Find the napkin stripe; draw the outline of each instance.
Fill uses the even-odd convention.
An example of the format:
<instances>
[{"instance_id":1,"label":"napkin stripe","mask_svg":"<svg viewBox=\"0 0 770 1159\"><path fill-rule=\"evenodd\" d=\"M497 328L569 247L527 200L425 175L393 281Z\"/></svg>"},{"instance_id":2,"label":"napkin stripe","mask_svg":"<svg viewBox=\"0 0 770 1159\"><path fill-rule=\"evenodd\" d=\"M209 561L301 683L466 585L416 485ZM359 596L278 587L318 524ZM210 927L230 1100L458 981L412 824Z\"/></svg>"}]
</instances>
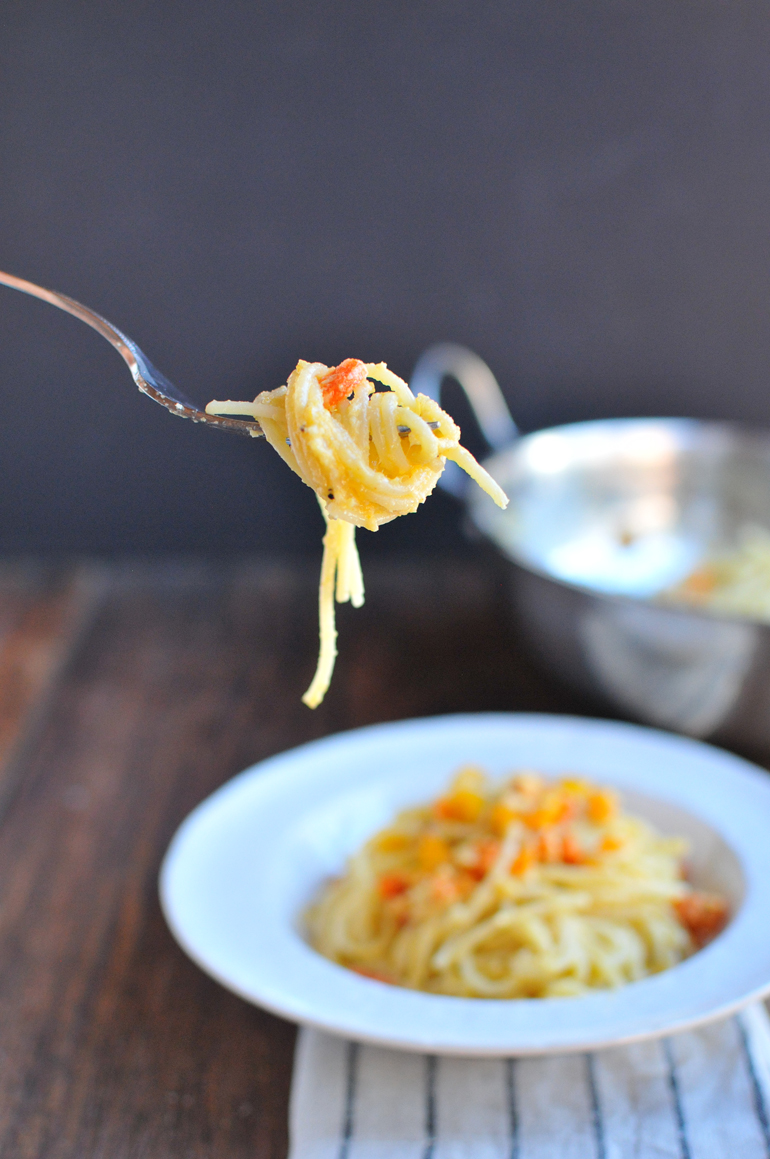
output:
<instances>
[{"instance_id":1,"label":"napkin stripe","mask_svg":"<svg viewBox=\"0 0 770 1159\"><path fill-rule=\"evenodd\" d=\"M592 1124L595 1138L597 1159L606 1159L606 1145L604 1121L596 1078L594 1054L589 1053L585 1055L586 1060L587 1076L591 1107Z\"/></svg>"},{"instance_id":2,"label":"napkin stripe","mask_svg":"<svg viewBox=\"0 0 770 1159\"><path fill-rule=\"evenodd\" d=\"M509 1136L510 1144L509 1159L520 1159L519 1120L516 1099L516 1060L509 1057L506 1061L506 1088L509 1122Z\"/></svg>"},{"instance_id":3,"label":"napkin stripe","mask_svg":"<svg viewBox=\"0 0 770 1159\"><path fill-rule=\"evenodd\" d=\"M770 1159L770 1025L765 1009L759 1005L726 1022L649 1044L546 1058L505 1058L479 1061L396 1053L303 1029L300 1035L292 1094L292 1159L470 1159L542 1159L569 1155L570 1159L607 1159L634 1154L647 1159L664 1154L672 1159L712 1159L728 1153L733 1139L741 1159Z\"/></svg>"},{"instance_id":4,"label":"napkin stripe","mask_svg":"<svg viewBox=\"0 0 770 1159\"><path fill-rule=\"evenodd\" d=\"M435 1055L427 1055L426 1060L425 1114L425 1127L426 1141L422 1159L432 1159L436 1142L436 1083L437 1059Z\"/></svg>"},{"instance_id":5,"label":"napkin stripe","mask_svg":"<svg viewBox=\"0 0 770 1159\"><path fill-rule=\"evenodd\" d=\"M768 1158L770 1159L770 1124L765 1099L759 1077L757 1067L744 1022L743 1018L739 1016L735 1020L739 1032L751 1082L754 1108L762 1133Z\"/></svg>"},{"instance_id":6,"label":"napkin stripe","mask_svg":"<svg viewBox=\"0 0 770 1159\"><path fill-rule=\"evenodd\" d=\"M681 1099L681 1094L676 1065L674 1059L670 1039L666 1038L663 1041L663 1048L668 1067L668 1080L673 1102L677 1127L678 1138L680 1146L681 1159L692 1159L691 1151L687 1134L687 1127Z\"/></svg>"},{"instance_id":7,"label":"napkin stripe","mask_svg":"<svg viewBox=\"0 0 770 1159\"><path fill-rule=\"evenodd\" d=\"M339 1159L347 1159L353 1135L355 1119L355 1104L357 1089L357 1081L359 1050L359 1042L349 1041L347 1045L345 1067L346 1065L345 1084L345 1102L339 1153Z\"/></svg>"}]
</instances>

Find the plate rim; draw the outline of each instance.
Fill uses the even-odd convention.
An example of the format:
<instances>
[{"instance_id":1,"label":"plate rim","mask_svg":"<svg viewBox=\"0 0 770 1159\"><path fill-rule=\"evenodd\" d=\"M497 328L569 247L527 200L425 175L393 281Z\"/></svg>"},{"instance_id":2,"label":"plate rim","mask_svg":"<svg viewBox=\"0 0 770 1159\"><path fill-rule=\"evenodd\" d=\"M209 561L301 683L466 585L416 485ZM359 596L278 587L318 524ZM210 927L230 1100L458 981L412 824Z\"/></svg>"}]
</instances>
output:
<instances>
[{"instance_id":1,"label":"plate rim","mask_svg":"<svg viewBox=\"0 0 770 1159\"><path fill-rule=\"evenodd\" d=\"M471 1057L532 1057L581 1052L650 1040L702 1026L735 1013L770 994L770 980L734 998L696 1014L626 1034L599 1034L576 1041L539 1045L512 1042L507 1046L462 1042L433 1042L426 1036L391 1035L342 1024L339 1018L297 1011L302 1000L277 1000L267 994L257 996L205 957L179 921L173 895L175 874L187 840L204 818L254 782L269 783L282 768L310 755L365 741L375 741L378 736L437 729L449 726L474 728L493 723L523 728L557 726L574 728L594 737L605 732L628 740L653 741L682 751L709 757L727 770L748 776L770 792L770 773L739 755L692 738L628 722L556 713L481 712L434 715L366 725L321 737L264 758L230 778L199 802L180 823L168 846L159 871L159 891L162 913L176 941L193 962L213 979L244 1000L278 1016L332 1034L391 1049ZM481 1000L426 994L388 986L390 990L430 1000L508 1005L513 1002L565 1002L579 999ZM377 987L384 984L352 975L356 983ZM324 958L324 964L347 975L352 972ZM596 995L628 993L626 986L615 992L596 991ZM741 850L727 842L742 862ZM337 785L336 796L343 791Z\"/></svg>"}]
</instances>

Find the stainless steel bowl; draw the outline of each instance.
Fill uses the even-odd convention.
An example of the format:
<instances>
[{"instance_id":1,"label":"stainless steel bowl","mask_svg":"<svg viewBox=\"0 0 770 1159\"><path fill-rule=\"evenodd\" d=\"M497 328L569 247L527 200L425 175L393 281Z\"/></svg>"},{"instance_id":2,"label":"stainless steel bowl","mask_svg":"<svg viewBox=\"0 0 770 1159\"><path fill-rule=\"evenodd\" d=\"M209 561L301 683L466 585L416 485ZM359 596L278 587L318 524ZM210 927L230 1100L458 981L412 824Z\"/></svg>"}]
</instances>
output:
<instances>
[{"instance_id":1,"label":"stainless steel bowl","mask_svg":"<svg viewBox=\"0 0 770 1159\"><path fill-rule=\"evenodd\" d=\"M437 399L445 376L459 380L495 453L483 463L511 497L509 509L500 512L477 488L464 488L456 472L445 472L445 487L463 498L470 519L510 563L511 592L534 651L555 673L583 690L610 701L625 714L658 726L753 751L770 749L770 624L667 605L660 595L690 573L705 557L734 544L737 532L748 523L770 528L770 435L716 423L684 419L615 419L566 425L519 437L493 375L482 361L461 346L433 346L418 362L410 385Z\"/></svg>"}]
</instances>

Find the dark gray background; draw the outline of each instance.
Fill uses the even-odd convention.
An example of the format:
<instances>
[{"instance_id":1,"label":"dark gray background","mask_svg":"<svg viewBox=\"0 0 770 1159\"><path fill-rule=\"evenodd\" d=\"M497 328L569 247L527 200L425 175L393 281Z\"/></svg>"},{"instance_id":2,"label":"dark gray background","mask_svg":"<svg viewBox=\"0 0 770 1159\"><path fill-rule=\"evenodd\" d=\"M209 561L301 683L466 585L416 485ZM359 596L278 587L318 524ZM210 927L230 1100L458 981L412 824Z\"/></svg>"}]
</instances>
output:
<instances>
[{"instance_id":1,"label":"dark gray background","mask_svg":"<svg viewBox=\"0 0 770 1159\"><path fill-rule=\"evenodd\" d=\"M64 291L99 310L134 337L169 377L195 398L247 397L283 382L297 358L383 360L407 376L423 346L443 338L468 343L491 363L524 429L600 415L691 414L770 424L770 11L765 3L704 0L395 2L380 4L179 0L8 2L0 15L0 267ZM314 500L267 446L202 430L172 418L136 392L121 359L96 334L47 306L0 288L0 387L3 399L0 468L0 551L320 551L321 522ZM434 496L420 512L361 539L366 551L460 548L457 516L449 499Z\"/></svg>"}]
</instances>

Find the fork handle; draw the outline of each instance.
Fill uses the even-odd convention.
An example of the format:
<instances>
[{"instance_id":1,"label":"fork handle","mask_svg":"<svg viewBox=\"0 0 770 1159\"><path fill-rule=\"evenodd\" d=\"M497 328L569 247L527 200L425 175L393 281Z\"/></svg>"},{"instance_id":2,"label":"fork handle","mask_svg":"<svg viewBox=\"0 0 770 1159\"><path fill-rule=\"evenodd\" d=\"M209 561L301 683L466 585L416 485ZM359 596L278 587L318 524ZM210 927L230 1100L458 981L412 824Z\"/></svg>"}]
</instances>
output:
<instances>
[{"instance_id":1,"label":"fork handle","mask_svg":"<svg viewBox=\"0 0 770 1159\"><path fill-rule=\"evenodd\" d=\"M209 415L202 411L169 381L148 359L135 342L102 316L68 296L7 273L0 270L0 283L44 301L76 317L94 329L114 347L125 361L139 390L177 416L235 433L256 437L263 434L258 422Z\"/></svg>"}]
</instances>

